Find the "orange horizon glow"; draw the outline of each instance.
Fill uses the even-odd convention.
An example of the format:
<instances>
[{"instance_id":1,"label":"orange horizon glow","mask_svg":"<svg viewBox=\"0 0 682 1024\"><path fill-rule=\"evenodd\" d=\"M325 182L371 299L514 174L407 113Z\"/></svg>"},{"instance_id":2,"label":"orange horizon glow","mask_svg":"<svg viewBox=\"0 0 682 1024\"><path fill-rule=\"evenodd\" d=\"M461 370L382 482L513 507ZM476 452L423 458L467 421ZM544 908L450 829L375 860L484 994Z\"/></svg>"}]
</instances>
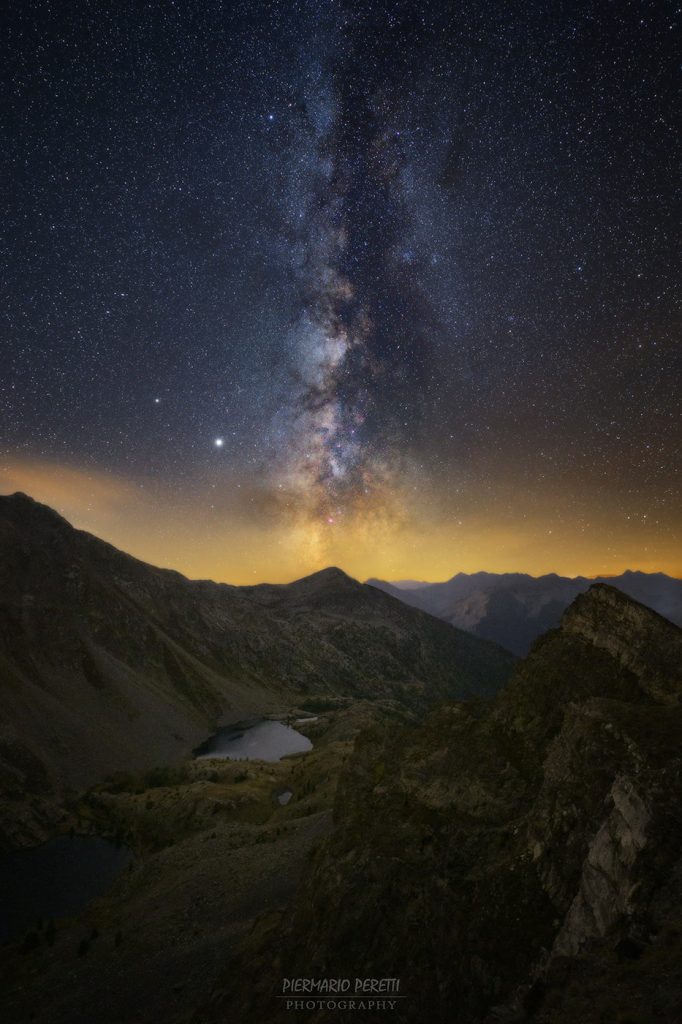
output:
<instances>
[{"instance_id":1,"label":"orange horizon glow","mask_svg":"<svg viewBox=\"0 0 682 1024\"><path fill-rule=\"evenodd\" d=\"M157 480L137 481L120 475L41 459L10 459L0 460L0 494L22 491L55 509L78 529L83 529L150 564L176 570L189 577L241 585L265 582L284 584L334 564L356 579L443 581L460 572L520 572L535 576L551 573L571 577L617 576L625 571L660 572L682 578L682 546L677 523L659 514L615 511L610 496L586 495L570 515L562 514L567 498L556 491L529 493L518 498L508 482L502 481L494 498L473 494L462 500L454 513L445 498L431 494L419 500L409 493L395 495L393 506L370 507L349 519L331 524L312 519L297 507L295 494L284 500L260 489L226 479L220 487L197 480L182 486Z\"/></svg>"}]
</instances>

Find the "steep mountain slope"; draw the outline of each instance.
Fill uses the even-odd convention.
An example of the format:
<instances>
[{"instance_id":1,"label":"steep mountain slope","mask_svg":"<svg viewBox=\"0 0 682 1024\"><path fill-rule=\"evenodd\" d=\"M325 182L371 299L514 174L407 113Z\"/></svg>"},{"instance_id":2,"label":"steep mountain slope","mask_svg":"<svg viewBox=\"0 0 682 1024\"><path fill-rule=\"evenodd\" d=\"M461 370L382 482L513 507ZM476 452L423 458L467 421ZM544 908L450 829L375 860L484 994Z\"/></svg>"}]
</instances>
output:
<instances>
[{"instance_id":1,"label":"steep mountain slope","mask_svg":"<svg viewBox=\"0 0 682 1024\"><path fill-rule=\"evenodd\" d=\"M389 697L420 707L439 697L496 691L507 679L513 661L508 654L331 570L286 587L239 588L205 581L189 581L177 573L145 565L92 536L75 530L53 511L19 494L0 498L0 779L2 783L0 830L11 828L15 839L21 839L21 820L30 836L31 823L68 789L80 789L116 770L144 768L186 755L220 720L282 708L305 695L330 693L368 698Z\"/></svg>"},{"instance_id":2,"label":"steep mountain slope","mask_svg":"<svg viewBox=\"0 0 682 1024\"><path fill-rule=\"evenodd\" d=\"M676 624L682 626L682 581L661 573L649 574L628 571L619 576L590 579L584 577L568 578L550 574L536 578L523 573L495 574L483 572L470 575L460 573L444 583L422 584L415 588L373 579L366 581L371 585L474 634L496 642L522 656L528 652L535 639L544 632L557 626L563 612L579 593L585 592L592 583L601 582L614 586L629 596L653 609Z\"/></svg>"},{"instance_id":3,"label":"steep mountain slope","mask_svg":"<svg viewBox=\"0 0 682 1024\"><path fill-rule=\"evenodd\" d=\"M417 727L376 729L363 733L337 792L334 834L322 845L290 915L265 920L252 934L201 1021L217 1021L226 1010L247 1012L265 1022L288 1019L274 995L285 977L399 977L402 999L390 1016L395 1020L471 1024L532 1021L547 1024L676 1021L682 1004L682 982L677 967L682 949L682 772L682 630L607 585L597 585L578 598L564 616L560 628L544 636L495 701L444 705ZM346 1019L335 1011L319 1010L310 1020Z\"/></svg>"}]
</instances>

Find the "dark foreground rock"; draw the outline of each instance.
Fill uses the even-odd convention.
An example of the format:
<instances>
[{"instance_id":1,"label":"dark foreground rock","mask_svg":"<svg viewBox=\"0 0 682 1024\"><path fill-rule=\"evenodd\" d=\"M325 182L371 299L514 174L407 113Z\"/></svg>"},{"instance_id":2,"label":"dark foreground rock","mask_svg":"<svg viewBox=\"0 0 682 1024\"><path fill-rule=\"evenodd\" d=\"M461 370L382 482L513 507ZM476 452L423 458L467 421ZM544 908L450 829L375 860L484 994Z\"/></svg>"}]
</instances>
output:
<instances>
[{"instance_id":1,"label":"dark foreground rock","mask_svg":"<svg viewBox=\"0 0 682 1024\"><path fill-rule=\"evenodd\" d=\"M682 1017L682 631L611 587L599 584L577 599L558 628L541 639L496 701L452 704L435 711L419 727L375 728L362 734L337 792L334 833L321 846L290 911L255 928L227 969L219 990L194 1020L204 1022L235 1019L269 1022L292 1019L276 996L285 977L398 977L405 996L389 1014L323 1009L305 1013L309 1022L382 1020L471 1024L533 1021L544 1024L676 1024Z\"/></svg>"}]
</instances>

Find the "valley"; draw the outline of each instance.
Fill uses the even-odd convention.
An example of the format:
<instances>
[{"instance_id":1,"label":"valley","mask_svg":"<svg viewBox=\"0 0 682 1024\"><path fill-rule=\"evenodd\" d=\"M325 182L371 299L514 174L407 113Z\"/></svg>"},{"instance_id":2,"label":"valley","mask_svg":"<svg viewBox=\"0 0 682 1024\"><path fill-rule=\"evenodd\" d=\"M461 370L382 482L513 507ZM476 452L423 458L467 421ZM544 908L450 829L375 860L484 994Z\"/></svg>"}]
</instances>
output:
<instances>
[{"instance_id":1,"label":"valley","mask_svg":"<svg viewBox=\"0 0 682 1024\"><path fill-rule=\"evenodd\" d=\"M151 567L72 527L54 511L21 494L0 498L0 783L0 849L41 841L60 820L63 801L118 771L142 771L182 761L219 726L251 716L268 716L316 699L394 700L417 711L447 697L492 694L508 679L515 659L507 651L449 626L331 568L289 585L243 587L189 580L175 572Z\"/></svg>"},{"instance_id":2,"label":"valley","mask_svg":"<svg viewBox=\"0 0 682 1024\"><path fill-rule=\"evenodd\" d=\"M2 701L2 840L6 859L52 851L54 842L82 859L83 876L99 869L87 850L112 851L115 865L76 906L48 903L36 920L21 919L0 949L0 1013L13 1023L90 1024L94 1005L101 1024L218 1024L235 1019L274 1024L291 1019L279 994L283 977L399 977L402 992L389 1017L398 1024L574 1024L650 1024L649 1006L663 1024L675 1024L682 1000L678 969L682 928L682 783L678 740L682 732L682 630L607 583L581 592L523 660L331 568L289 585L236 588L189 580L140 563L71 527L51 511L18 495L0 501L0 536L5 558L0 593L0 697ZM304 1015L311 1024L378 1019L322 1004ZM54 891L67 882L52 865Z\"/></svg>"}]
</instances>

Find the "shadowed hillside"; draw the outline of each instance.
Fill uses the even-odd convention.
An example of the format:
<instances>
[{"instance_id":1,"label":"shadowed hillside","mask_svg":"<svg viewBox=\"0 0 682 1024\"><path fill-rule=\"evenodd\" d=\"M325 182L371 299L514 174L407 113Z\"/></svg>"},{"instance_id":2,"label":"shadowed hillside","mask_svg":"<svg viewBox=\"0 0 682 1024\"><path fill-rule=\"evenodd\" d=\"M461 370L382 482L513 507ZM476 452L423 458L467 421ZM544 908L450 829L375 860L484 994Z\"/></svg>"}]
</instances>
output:
<instances>
[{"instance_id":1,"label":"shadowed hillside","mask_svg":"<svg viewBox=\"0 0 682 1024\"><path fill-rule=\"evenodd\" d=\"M0 498L0 773L3 796L0 825L16 842L41 833L35 829L67 789L79 790L114 771L145 768L183 758L221 720L286 708L292 700L321 693L361 698L391 697L418 708L442 697L494 692L508 679L512 656L331 569L285 587L238 588L206 581L190 581L175 572L153 568L72 527L55 512L21 494Z\"/></svg>"}]
</instances>

